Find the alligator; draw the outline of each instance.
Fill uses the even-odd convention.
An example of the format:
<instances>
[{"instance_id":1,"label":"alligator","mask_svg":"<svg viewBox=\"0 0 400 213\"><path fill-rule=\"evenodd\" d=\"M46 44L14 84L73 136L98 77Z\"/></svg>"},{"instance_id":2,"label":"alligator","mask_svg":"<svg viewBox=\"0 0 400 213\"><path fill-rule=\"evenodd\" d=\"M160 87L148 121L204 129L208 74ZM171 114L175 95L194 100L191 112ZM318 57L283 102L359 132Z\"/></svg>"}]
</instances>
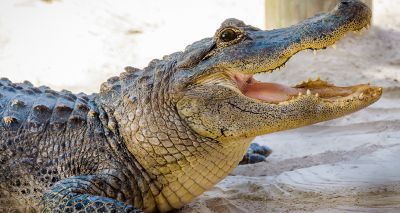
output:
<instances>
[{"instance_id":1,"label":"alligator","mask_svg":"<svg viewBox=\"0 0 400 213\"><path fill-rule=\"evenodd\" d=\"M296 53L303 50L317 50L329 47L349 32L358 31L368 26L371 18L371 10L358 0L341 0L332 12L319 14L287 28L264 31L236 19L226 19L214 36L195 42L182 51L151 61L145 69L128 67L117 77L112 77L100 86L100 92L91 95L75 94L65 90L56 92L45 86L35 87L30 82L14 83L4 78L0 80L0 212L165 212L181 208L227 176L241 161L253 139L260 135L300 127L340 117L352 113L370 105L381 97L382 88L364 84L349 86L336 86L320 79L305 81L292 87L276 83L255 81L254 74L272 72L283 66Z\"/></svg>"}]
</instances>

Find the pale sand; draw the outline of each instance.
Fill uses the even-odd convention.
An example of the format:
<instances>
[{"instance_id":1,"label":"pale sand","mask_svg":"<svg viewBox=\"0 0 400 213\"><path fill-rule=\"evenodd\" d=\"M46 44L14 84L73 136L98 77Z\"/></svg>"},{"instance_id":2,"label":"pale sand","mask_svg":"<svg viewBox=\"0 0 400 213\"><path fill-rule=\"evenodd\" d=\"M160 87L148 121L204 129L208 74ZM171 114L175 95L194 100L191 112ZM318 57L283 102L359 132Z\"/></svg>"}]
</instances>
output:
<instances>
[{"instance_id":1,"label":"pale sand","mask_svg":"<svg viewBox=\"0 0 400 213\"><path fill-rule=\"evenodd\" d=\"M337 49L328 48L315 56L310 52L302 52L292 58L283 71L257 77L265 80L291 84L319 75L335 84L344 85L370 82L384 87L384 96L380 101L364 110L343 118L299 129L258 137L255 141L270 146L274 151L267 162L253 165L240 166L227 178L179 212L396 212L400 212L400 25L400 1L376 0L374 6L374 26L362 36L350 35L337 44ZM212 35L222 20L228 17L237 17L262 28L263 20L262 9L263 1L215 1L209 0L194 4L179 0L143 4L136 1L120 5L105 1L60 1L48 4L32 0L24 0L12 5L4 2L0 3L0 76L10 78L15 81L29 80L37 84L47 84L57 89L66 88L76 91L96 92L99 84L111 75L117 75L124 65L145 66L149 60L182 49L191 42ZM175 14L169 10L180 11Z\"/></svg>"}]
</instances>

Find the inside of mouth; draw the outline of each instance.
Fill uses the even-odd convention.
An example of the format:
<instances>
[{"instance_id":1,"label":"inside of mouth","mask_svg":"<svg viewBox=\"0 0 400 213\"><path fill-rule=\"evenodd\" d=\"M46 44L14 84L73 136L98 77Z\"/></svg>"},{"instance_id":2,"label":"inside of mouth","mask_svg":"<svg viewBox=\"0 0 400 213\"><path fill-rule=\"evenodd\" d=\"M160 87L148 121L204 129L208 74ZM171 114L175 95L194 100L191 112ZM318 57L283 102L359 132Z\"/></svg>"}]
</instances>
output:
<instances>
[{"instance_id":1,"label":"inside of mouth","mask_svg":"<svg viewBox=\"0 0 400 213\"><path fill-rule=\"evenodd\" d=\"M263 82L255 80L252 75L239 74L235 74L232 78L241 92L246 96L255 99L260 100L264 102L277 104L278 103L284 102L303 95L313 95L319 98L332 101L338 99L343 98L354 95L357 91L360 86L367 86L365 85L361 85L350 87L341 87L335 86L319 79L313 80L304 81L300 84L296 86L292 87L276 83Z\"/></svg>"}]
</instances>

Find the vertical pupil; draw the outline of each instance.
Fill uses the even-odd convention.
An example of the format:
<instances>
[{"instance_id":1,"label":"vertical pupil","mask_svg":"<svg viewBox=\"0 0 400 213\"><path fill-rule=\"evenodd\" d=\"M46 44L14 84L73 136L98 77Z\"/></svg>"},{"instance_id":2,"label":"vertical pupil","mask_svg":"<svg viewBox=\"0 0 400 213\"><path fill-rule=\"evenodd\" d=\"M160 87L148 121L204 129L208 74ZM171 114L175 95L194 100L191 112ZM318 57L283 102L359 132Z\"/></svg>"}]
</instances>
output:
<instances>
[{"instance_id":1,"label":"vertical pupil","mask_svg":"<svg viewBox=\"0 0 400 213\"><path fill-rule=\"evenodd\" d=\"M229 30L224 31L221 36L221 40L225 42L231 41L235 39L236 39L237 36L235 31L229 29Z\"/></svg>"}]
</instances>

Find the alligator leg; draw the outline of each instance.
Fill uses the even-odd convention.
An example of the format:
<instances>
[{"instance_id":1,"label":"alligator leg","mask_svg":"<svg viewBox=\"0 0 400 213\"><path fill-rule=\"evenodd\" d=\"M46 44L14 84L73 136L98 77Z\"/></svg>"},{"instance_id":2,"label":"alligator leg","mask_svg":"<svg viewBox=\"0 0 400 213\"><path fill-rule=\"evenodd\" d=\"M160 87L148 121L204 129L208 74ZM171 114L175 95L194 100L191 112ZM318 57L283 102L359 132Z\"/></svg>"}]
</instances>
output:
<instances>
[{"instance_id":1,"label":"alligator leg","mask_svg":"<svg viewBox=\"0 0 400 213\"><path fill-rule=\"evenodd\" d=\"M44 195L42 200L43 212L80 212L84 213L99 212L121 212L138 213L143 211L135 210L133 206L124 203L115 199L109 198L111 194L118 194L109 182L112 177L100 175L100 176L89 175L87 176L76 176L64 179L58 182L48 191Z\"/></svg>"},{"instance_id":2,"label":"alligator leg","mask_svg":"<svg viewBox=\"0 0 400 213\"><path fill-rule=\"evenodd\" d=\"M249 148L247 152L240 163L241 164L252 164L265 161L266 157L268 157L272 152L272 151L269 147L265 146L261 146L257 143L252 143Z\"/></svg>"}]
</instances>

